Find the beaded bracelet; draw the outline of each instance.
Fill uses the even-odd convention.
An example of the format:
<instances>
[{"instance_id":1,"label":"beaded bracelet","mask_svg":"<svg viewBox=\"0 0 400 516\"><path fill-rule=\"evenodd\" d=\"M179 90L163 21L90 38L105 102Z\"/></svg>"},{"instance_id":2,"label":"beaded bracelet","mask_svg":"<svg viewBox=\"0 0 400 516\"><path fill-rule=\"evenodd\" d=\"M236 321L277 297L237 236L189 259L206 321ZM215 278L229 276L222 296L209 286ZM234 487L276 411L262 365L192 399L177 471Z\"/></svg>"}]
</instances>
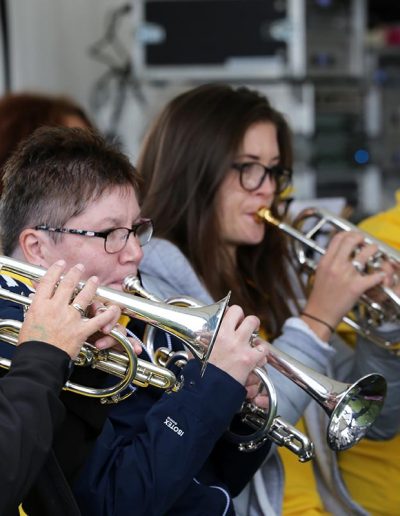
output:
<instances>
[{"instance_id":1,"label":"beaded bracelet","mask_svg":"<svg viewBox=\"0 0 400 516\"><path fill-rule=\"evenodd\" d=\"M301 315L305 316L318 322L324 325L333 333L335 330L330 324L323 320L318 318L315 316L305 312L302 312Z\"/></svg>"}]
</instances>

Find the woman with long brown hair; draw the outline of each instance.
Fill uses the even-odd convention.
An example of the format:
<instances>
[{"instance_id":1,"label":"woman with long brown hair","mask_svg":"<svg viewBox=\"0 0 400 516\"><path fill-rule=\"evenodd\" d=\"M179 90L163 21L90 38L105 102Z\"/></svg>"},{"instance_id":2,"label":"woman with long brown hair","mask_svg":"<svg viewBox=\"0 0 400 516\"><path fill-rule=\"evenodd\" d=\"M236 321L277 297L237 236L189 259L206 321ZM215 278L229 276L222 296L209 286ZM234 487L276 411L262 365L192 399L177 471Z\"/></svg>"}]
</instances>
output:
<instances>
[{"instance_id":1,"label":"woman with long brown hair","mask_svg":"<svg viewBox=\"0 0 400 516\"><path fill-rule=\"evenodd\" d=\"M331 347L333 330L363 292L375 285L388 280L381 272L362 277L353 265L354 250L363 244L360 234L342 232L334 237L325 256L320 260L313 288L307 300L301 301L299 284L285 238L276 227L263 225L257 217L258 208L266 207L278 218L283 191L290 185L292 174L292 152L290 130L282 114L273 108L265 97L250 89L211 84L192 89L175 98L165 107L148 132L139 157L138 168L144 179L143 213L152 215L156 237L146 250L141 269L144 287L164 298L177 294L187 294L205 303L223 297L230 289L233 301L243 307L245 313L258 315L263 332L276 346L319 372L350 380L376 369L376 354L368 342L356 347L355 353L339 341ZM238 498L237 509L239 514L320 514L327 510L339 511L346 509L362 514L362 508L353 503L342 484L341 494L333 493L332 471L337 475L336 461L332 460L332 468L323 479L329 488L323 502L318 493L315 474L310 465L297 465L293 455L283 450L282 457L285 473L285 495L281 458L272 452L245 492ZM311 399L295 385L271 368L269 372L278 392L279 413L294 424L301 418ZM326 430L318 415L307 419L307 429L320 446ZM356 259L363 265L376 250L375 246L364 246ZM377 428L384 428L390 415L386 410Z\"/></svg>"}]
</instances>

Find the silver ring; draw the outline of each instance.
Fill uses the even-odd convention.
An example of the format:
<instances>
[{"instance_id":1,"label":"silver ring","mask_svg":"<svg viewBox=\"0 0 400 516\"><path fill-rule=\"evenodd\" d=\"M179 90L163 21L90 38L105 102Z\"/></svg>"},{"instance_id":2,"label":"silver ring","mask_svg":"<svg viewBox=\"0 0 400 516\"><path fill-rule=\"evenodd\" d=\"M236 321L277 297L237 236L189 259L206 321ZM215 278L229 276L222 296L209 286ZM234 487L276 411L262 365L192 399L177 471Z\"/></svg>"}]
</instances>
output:
<instances>
[{"instance_id":1,"label":"silver ring","mask_svg":"<svg viewBox=\"0 0 400 516\"><path fill-rule=\"evenodd\" d=\"M252 347L256 347L255 343L254 342L255 339L259 337L258 332L253 332L250 337L249 342L250 346Z\"/></svg>"},{"instance_id":2,"label":"silver ring","mask_svg":"<svg viewBox=\"0 0 400 516\"><path fill-rule=\"evenodd\" d=\"M362 263L357 260L352 260L352 264L354 268L355 268L357 272L362 273L364 272L364 265Z\"/></svg>"},{"instance_id":3,"label":"silver ring","mask_svg":"<svg viewBox=\"0 0 400 516\"><path fill-rule=\"evenodd\" d=\"M86 313L82 306L78 303L75 302L70 305L80 313L81 317L85 317Z\"/></svg>"}]
</instances>

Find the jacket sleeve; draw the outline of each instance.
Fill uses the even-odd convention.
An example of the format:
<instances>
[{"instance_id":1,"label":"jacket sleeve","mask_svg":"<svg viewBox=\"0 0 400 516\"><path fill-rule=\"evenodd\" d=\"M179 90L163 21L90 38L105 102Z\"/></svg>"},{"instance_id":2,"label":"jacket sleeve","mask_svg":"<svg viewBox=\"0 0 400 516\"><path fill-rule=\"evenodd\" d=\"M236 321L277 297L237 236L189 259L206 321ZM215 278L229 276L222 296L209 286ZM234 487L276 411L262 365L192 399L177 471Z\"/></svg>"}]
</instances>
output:
<instances>
[{"instance_id":1,"label":"jacket sleeve","mask_svg":"<svg viewBox=\"0 0 400 516\"><path fill-rule=\"evenodd\" d=\"M66 353L53 346L40 342L28 342L17 347L14 354L11 369L0 381L0 454L2 465L0 469L0 484L1 488L0 505L0 514L6 514L17 507L34 482L43 465L51 446L55 427L61 423L64 415L64 408L58 397L61 389L66 380L70 361Z\"/></svg>"},{"instance_id":2,"label":"jacket sleeve","mask_svg":"<svg viewBox=\"0 0 400 516\"><path fill-rule=\"evenodd\" d=\"M337 378L347 382L353 382L361 377L371 373L379 373L386 379L387 385L387 393L383 408L378 418L368 433L369 439L383 440L393 438L400 429L400 357L388 350L382 348L365 338L358 336L356 346L351 356L339 352L335 361L334 372ZM379 332L382 338L390 342L400 342L400 330L396 329L386 330L382 328Z\"/></svg>"},{"instance_id":3,"label":"jacket sleeve","mask_svg":"<svg viewBox=\"0 0 400 516\"><path fill-rule=\"evenodd\" d=\"M216 473L221 482L228 486L230 495L234 498L243 490L246 485L252 478L264 461L271 447L271 441L267 440L259 449L247 453L239 450L238 445L231 442L224 435L215 447L212 454L212 459ZM252 431L249 427L239 423L240 434L247 434ZM234 424L232 431L237 430Z\"/></svg>"},{"instance_id":4,"label":"jacket sleeve","mask_svg":"<svg viewBox=\"0 0 400 516\"><path fill-rule=\"evenodd\" d=\"M302 364L322 374L325 374L335 355L335 350L327 344L318 340L313 332L309 329L307 325L297 318L290 318L286 322L283 328L282 335L273 341L273 345L277 350L285 353ZM278 406L278 414L287 421L292 424L296 424L303 414L312 398L294 382L275 368L271 366L267 366L267 371L276 390Z\"/></svg>"},{"instance_id":5,"label":"jacket sleeve","mask_svg":"<svg viewBox=\"0 0 400 516\"><path fill-rule=\"evenodd\" d=\"M234 414L238 411L245 396L245 388L221 370L208 364L204 377L200 377L200 367L196 360L191 360L184 369L184 386L179 392L162 395L159 399L155 400L150 388L137 390L135 394L112 410L108 421L74 489L82 514L102 516L131 513L134 507L135 515L165 514L182 495L209 457L216 443L228 426Z\"/></svg>"}]
</instances>

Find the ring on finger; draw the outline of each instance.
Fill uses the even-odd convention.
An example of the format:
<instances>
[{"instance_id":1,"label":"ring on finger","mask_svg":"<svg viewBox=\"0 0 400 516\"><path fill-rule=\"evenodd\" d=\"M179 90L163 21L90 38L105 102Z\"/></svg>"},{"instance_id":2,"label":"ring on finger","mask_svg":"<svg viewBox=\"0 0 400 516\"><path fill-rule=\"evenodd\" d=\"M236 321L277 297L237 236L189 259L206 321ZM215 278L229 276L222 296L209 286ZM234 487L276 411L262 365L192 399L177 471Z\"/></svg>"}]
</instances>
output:
<instances>
[{"instance_id":1,"label":"ring on finger","mask_svg":"<svg viewBox=\"0 0 400 516\"><path fill-rule=\"evenodd\" d=\"M355 268L357 272L362 273L364 272L364 266L360 261L353 259L352 262L353 267Z\"/></svg>"},{"instance_id":2,"label":"ring on finger","mask_svg":"<svg viewBox=\"0 0 400 516\"><path fill-rule=\"evenodd\" d=\"M85 317L86 313L85 309L79 304L79 303L75 302L71 304L72 307L80 313L81 317Z\"/></svg>"},{"instance_id":3,"label":"ring on finger","mask_svg":"<svg viewBox=\"0 0 400 516\"><path fill-rule=\"evenodd\" d=\"M256 347L255 340L258 336L258 332L252 332L251 337L250 335L249 343L251 347Z\"/></svg>"}]
</instances>

